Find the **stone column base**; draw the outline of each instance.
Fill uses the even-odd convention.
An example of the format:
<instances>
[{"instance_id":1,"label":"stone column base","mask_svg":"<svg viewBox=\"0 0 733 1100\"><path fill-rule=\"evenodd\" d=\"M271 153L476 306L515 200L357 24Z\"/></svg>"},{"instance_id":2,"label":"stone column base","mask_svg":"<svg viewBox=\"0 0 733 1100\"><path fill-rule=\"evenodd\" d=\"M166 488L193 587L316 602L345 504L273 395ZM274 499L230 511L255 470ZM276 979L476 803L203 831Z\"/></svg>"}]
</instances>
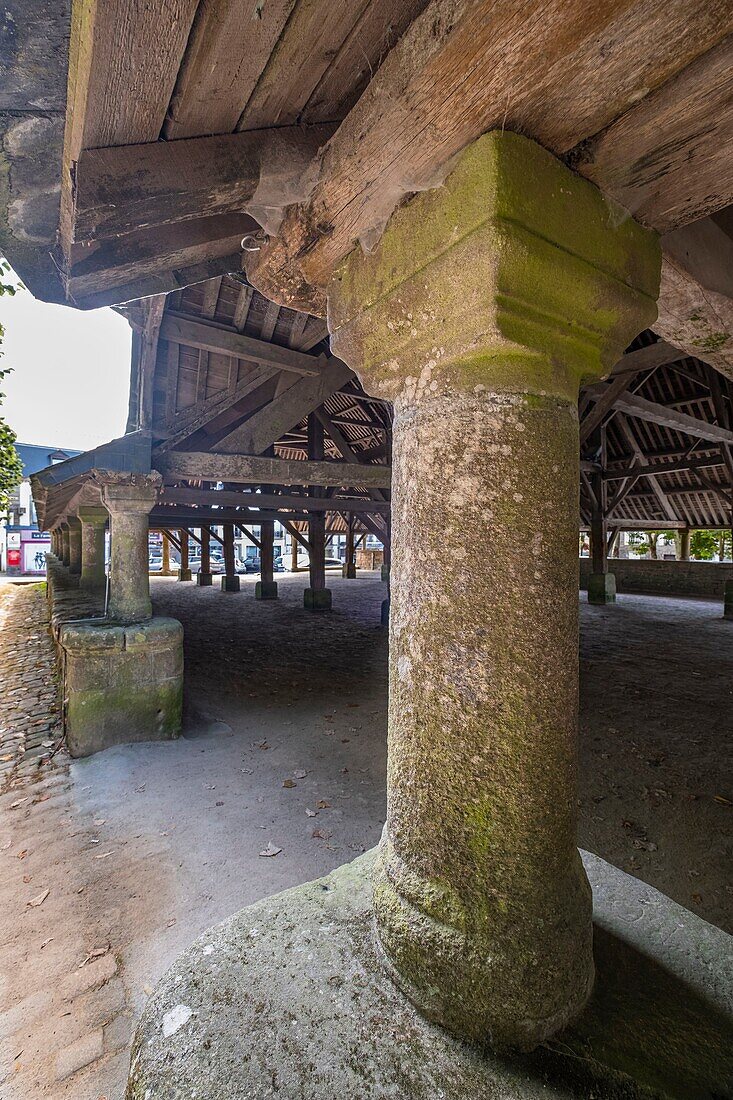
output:
<instances>
[{"instance_id":1,"label":"stone column base","mask_svg":"<svg viewBox=\"0 0 733 1100\"><path fill-rule=\"evenodd\" d=\"M381 625L388 628L390 613L390 599L388 598L381 603Z\"/></svg>"},{"instance_id":2,"label":"stone column base","mask_svg":"<svg viewBox=\"0 0 733 1100\"><path fill-rule=\"evenodd\" d=\"M356 570L356 566L354 562L350 563L345 563L342 568L342 574L343 578L348 579L356 579L357 574Z\"/></svg>"},{"instance_id":3,"label":"stone column base","mask_svg":"<svg viewBox=\"0 0 733 1100\"><path fill-rule=\"evenodd\" d=\"M307 587L304 591L304 605L305 609L315 611L330 610L332 606L332 593L329 589L315 590Z\"/></svg>"},{"instance_id":4,"label":"stone column base","mask_svg":"<svg viewBox=\"0 0 733 1100\"><path fill-rule=\"evenodd\" d=\"M240 592L240 577L236 575L229 576L225 575L221 575L221 592Z\"/></svg>"},{"instance_id":5,"label":"stone column base","mask_svg":"<svg viewBox=\"0 0 733 1100\"><path fill-rule=\"evenodd\" d=\"M616 599L616 585L615 576L612 572L603 574L590 574L588 581L588 602L592 604L596 604L600 605L613 603Z\"/></svg>"},{"instance_id":6,"label":"stone column base","mask_svg":"<svg viewBox=\"0 0 733 1100\"><path fill-rule=\"evenodd\" d=\"M724 596L724 619L733 620L733 580L725 581Z\"/></svg>"},{"instance_id":7,"label":"stone column base","mask_svg":"<svg viewBox=\"0 0 733 1100\"><path fill-rule=\"evenodd\" d=\"M201 587L213 586L213 575L209 572L198 572L196 575L196 584Z\"/></svg>"},{"instance_id":8,"label":"stone column base","mask_svg":"<svg viewBox=\"0 0 733 1100\"><path fill-rule=\"evenodd\" d=\"M647 885L588 853L581 853L594 892L596 992L578 1020L566 1030L556 1048L544 1047L529 1056L494 1054L479 1045L463 1043L423 1017L387 976L373 927L372 888L374 850L323 878L259 901L203 935L174 964L147 1003L134 1040L126 1100L162 1097L219 1100L223 1097L262 1097L275 1076L284 1100L331 1100L335 1096L365 1100L388 1100L397 1096L521 1100L568 1100L572 1097L627 1098L646 1096L727 1096L733 1073L733 1046L730 1039L733 998L726 970L731 938Z\"/></svg>"},{"instance_id":9,"label":"stone column base","mask_svg":"<svg viewBox=\"0 0 733 1100\"><path fill-rule=\"evenodd\" d=\"M386 583L388 583L390 579L390 567L386 565L382 564L381 569L381 580Z\"/></svg>"},{"instance_id":10,"label":"stone column base","mask_svg":"<svg viewBox=\"0 0 733 1100\"><path fill-rule=\"evenodd\" d=\"M176 619L154 618L143 623L126 625L79 623L60 626L59 643L65 652L66 738L72 757L83 757L117 744L175 738L180 733L183 684L183 628Z\"/></svg>"},{"instance_id":11,"label":"stone column base","mask_svg":"<svg viewBox=\"0 0 733 1100\"><path fill-rule=\"evenodd\" d=\"M273 600L278 598L278 584L274 581L260 581L256 581L255 592L255 598L259 600Z\"/></svg>"},{"instance_id":12,"label":"stone column base","mask_svg":"<svg viewBox=\"0 0 733 1100\"><path fill-rule=\"evenodd\" d=\"M192 581L192 573L190 569L178 569L177 579L180 581Z\"/></svg>"}]
</instances>

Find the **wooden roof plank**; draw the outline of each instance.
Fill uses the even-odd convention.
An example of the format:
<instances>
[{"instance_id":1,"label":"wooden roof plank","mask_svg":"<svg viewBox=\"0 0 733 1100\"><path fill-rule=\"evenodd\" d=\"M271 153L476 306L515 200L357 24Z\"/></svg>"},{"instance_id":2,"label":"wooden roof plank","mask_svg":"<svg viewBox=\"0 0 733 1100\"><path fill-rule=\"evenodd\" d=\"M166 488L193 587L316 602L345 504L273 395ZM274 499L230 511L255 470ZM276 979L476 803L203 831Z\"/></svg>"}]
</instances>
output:
<instances>
[{"instance_id":1,"label":"wooden roof plank","mask_svg":"<svg viewBox=\"0 0 733 1100\"><path fill-rule=\"evenodd\" d=\"M172 452L164 455L156 454L152 465L169 479L176 477L230 482L242 484L301 485L334 486L338 488L353 486L372 488L389 488L391 473L390 467L375 465L355 465L325 461L298 461L259 456L205 452Z\"/></svg>"},{"instance_id":2,"label":"wooden roof plank","mask_svg":"<svg viewBox=\"0 0 733 1100\"><path fill-rule=\"evenodd\" d=\"M602 130L643 97L721 41L733 28L733 9L727 0L692 6L682 0L640 0L589 6L585 0L546 0L530 6L516 1L498 6L490 0L432 0L394 48L325 150L320 178L308 202L290 209L274 242L246 259L249 277L268 297L323 313L323 290L336 266L372 227L385 224L396 205L410 192L437 184L455 154L488 130L502 126L528 135L558 155ZM314 235L312 226L328 225L330 232Z\"/></svg>"},{"instance_id":3,"label":"wooden roof plank","mask_svg":"<svg viewBox=\"0 0 733 1100\"><path fill-rule=\"evenodd\" d=\"M168 340L211 351L219 351L304 376L320 376L328 360L326 356L313 356L238 333L229 328L199 322L188 317L167 312L163 319L160 333Z\"/></svg>"}]
</instances>

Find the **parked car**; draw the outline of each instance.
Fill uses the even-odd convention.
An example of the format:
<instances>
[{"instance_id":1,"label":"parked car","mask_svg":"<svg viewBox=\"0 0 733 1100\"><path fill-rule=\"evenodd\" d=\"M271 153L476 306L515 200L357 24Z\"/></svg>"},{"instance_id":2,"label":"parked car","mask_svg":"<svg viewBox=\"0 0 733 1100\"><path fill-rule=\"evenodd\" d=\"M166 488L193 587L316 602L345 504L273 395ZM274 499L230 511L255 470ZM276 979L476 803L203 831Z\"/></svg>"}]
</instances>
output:
<instances>
[{"instance_id":1,"label":"parked car","mask_svg":"<svg viewBox=\"0 0 733 1100\"><path fill-rule=\"evenodd\" d=\"M259 556L248 556L237 564L236 572L240 574L259 574L261 571L261 560ZM281 556L275 556L273 568L273 572L284 572L284 567Z\"/></svg>"},{"instance_id":2,"label":"parked car","mask_svg":"<svg viewBox=\"0 0 733 1100\"><path fill-rule=\"evenodd\" d=\"M341 559L329 556L325 558L325 566L326 570L341 570L344 563ZM309 568L309 559L308 555L303 555L298 557L297 562L297 566L299 570L304 570Z\"/></svg>"}]
</instances>

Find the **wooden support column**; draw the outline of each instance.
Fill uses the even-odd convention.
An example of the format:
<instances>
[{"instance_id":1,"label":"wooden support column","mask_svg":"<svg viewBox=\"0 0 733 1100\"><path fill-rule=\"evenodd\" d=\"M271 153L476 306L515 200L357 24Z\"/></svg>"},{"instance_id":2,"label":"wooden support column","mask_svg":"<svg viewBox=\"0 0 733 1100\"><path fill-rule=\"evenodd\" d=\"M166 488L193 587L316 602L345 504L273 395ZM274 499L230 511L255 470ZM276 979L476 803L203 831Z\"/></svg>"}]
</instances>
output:
<instances>
[{"instance_id":1,"label":"wooden support column","mask_svg":"<svg viewBox=\"0 0 733 1100\"><path fill-rule=\"evenodd\" d=\"M201 587L211 586L213 581L211 570L210 549L211 532L209 526L204 526L200 528L201 542L201 562L199 571L196 578L197 585Z\"/></svg>"},{"instance_id":2,"label":"wooden support column","mask_svg":"<svg viewBox=\"0 0 733 1100\"><path fill-rule=\"evenodd\" d=\"M255 598L263 600L270 600L278 598L278 586L274 579L274 520L263 520L260 525L260 580L256 583L255 592Z\"/></svg>"},{"instance_id":3,"label":"wooden support column","mask_svg":"<svg viewBox=\"0 0 733 1100\"><path fill-rule=\"evenodd\" d=\"M325 561L326 551L326 512L309 511L308 515L309 527L309 587L304 590L304 608L315 611L331 609L331 592L326 587ZM324 430L321 422L312 412L308 417L308 456L310 461L323 461L324 453ZM323 497L323 489L318 486L312 486L309 491L309 495L316 498Z\"/></svg>"},{"instance_id":4,"label":"wooden support column","mask_svg":"<svg viewBox=\"0 0 733 1100\"><path fill-rule=\"evenodd\" d=\"M221 578L221 590L224 592L238 592L240 589L240 577L236 574L235 565L234 530L233 523L225 523L223 526L223 548L225 568L225 573Z\"/></svg>"},{"instance_id":5,"label":"wooden support column","mask_svg":"<svg viewBox=\"0 0 733 1100\"><path fill-rule=\"evenodd\" d=\"M591 529L591 574L589 578L587 598L589 603L604 605L614 602L616 598L615 576L608 569L608 529L606 516L607 508L606 482L604 476L606 465L606 434L605 427L599 426L590 438L595 441L599 467L589 474L589 480L592 496Z\"/></svg>"},{"instance_id":6,"label":"wooden support column","mask_svg":"<svg viewBox=\"0 0 733 1100\"><path fill-rule=\"evenodd\" d=\"M356 571L355 550L354 527L354 520L353 515L349 514L347 516L346 547L346 557L343 569L343 576L348 579L355 579L357 574Z\"/></svg>"},{"instance_id":7,"label":"wooden support column","mask_svg":"<svg viewBox=\"0 0 733 1100\"><path fill-rule=\"evenodd\" d=\"M183 528L179 530L180 550L180 567L178 573L178 581L190 581L192 576L189 564L189 534L187 530Z\"/></svg>"},{"instance_id":8,"label":"wooden support column","mask_svg":"<svg viewBox=\"0 0 733 1100\"><path fill-rule=\"evenodd\" d=\"M680 544L680 560L689 561L690 557L690 550L691 532L689 528L684 528L679 532Z\"/></svg>"},{"instance_id":9,"label":"wooden support column","mask_svg":"<svg viewBox=\"0 0 733 1100\"><path fill-rule=\"evenodd\" d=\"M167 532L163 532L162 537L162 564L161 575L166 576L171 576L170 546L170 540Z\"/></svg>"}]
</instances>

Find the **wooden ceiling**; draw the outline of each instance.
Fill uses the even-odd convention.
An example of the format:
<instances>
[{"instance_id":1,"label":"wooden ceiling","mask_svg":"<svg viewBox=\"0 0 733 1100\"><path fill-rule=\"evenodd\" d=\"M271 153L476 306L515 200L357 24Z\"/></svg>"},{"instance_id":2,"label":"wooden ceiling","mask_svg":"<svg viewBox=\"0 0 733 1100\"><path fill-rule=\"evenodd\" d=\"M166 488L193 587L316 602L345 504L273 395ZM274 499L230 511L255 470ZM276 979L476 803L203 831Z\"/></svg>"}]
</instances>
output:
<instances>
[{"instance_id":1,"label":"wooden ceiling","mask_svg":"<svg viewBox=\"0 0 733 1100\"><path fill-rule=\"evenodd\" d=\"M657 332L692 354L704 350L710 362L733 375L733 311L728 272L733 262L730 217L720 216L733 202L733 0L541 0L531 5L514 0L238 0L77 0L50 6L43 0L7 0L18 31L5 45L8 75L0 95L0 131L4 136L4 210L0 211L0 243L37 295L87 307L157 294L247 267L248 277L268 298L323 316L325 285L333 268L359 241L372 242L398 202L413 191L440 182L454 154L493 126L514 129L537 139L663 237L665 257ZM260 250L242 253L241 241L262 227Z\"/></svg>"}]
</instances>

